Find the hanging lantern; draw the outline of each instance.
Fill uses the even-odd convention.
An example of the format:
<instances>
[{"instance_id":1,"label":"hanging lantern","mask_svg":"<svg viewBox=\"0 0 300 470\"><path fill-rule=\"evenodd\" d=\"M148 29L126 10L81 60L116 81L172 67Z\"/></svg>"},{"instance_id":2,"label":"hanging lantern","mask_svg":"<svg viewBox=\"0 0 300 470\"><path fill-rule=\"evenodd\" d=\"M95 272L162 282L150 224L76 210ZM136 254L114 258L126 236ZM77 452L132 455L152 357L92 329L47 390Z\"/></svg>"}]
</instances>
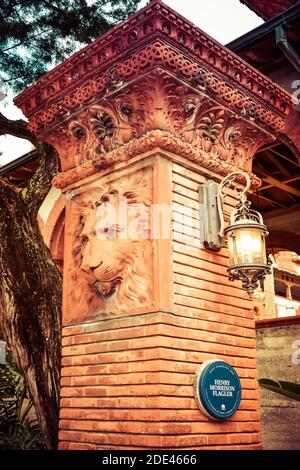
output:
<instances>
[{"instance_id":1,"label":"hanging lantern","mask_svg":"<svg viewBox=\"0 0 300 470\"><path fill-rule=\"evenodd\" d=\"M243 198L239 203L236 209L231 214L229 224L223 233L227 239L229 258L229 264L228 271L230 280L241 280L243 288L247 290L251 298L255 289L259 286L259 282L265 278L265 275L271 272L270 267L267 260L265 239L268 234L268 231L259 212L250 209L250 202Z\"/></svg>"},{"instance_id":2,"label":"hanging lantern","mask_svg":"<svg viewBox=\"0 0 300 470\"><path fill-rule=\"evenodd\" d=\"M221 202L225 195L224 188L234 180L237 175L243 175L246 180L246 186L239 194L239 201L235 209L230 215L228 226L224 230L224 219L222 213L221 231L220 236L224 235L227 240L229 259L228 271L230 280L242 280L242 286L248 293L251 299L255 289L259 287L259 282L264 281L265 275L271 273L270 265L267 259L265 238L268 236L268 231L259 212L250 209L251 202L247 200L246 193L250 188L251 182L248 174L243 172L234 172L227 176L221 183L218 192L218 208L222 207Z\"/></svg>"},{"instance_id":3,"label":"hanging lantern","mask_svg":"<svg viewBox=\"0 0 300 470\"><path fill-rule=\"evenodd\" d=\"M216 244L216 229L210 230L209 235L209 239L204 240L205 246L216 251L224 245L224 236L227 241L229 260L228 272L230 280L242 280L242 286L248 293L251 298L254 291L264 279L266 274L271 274L270 262L267 260L265 239L268 235L268 231L259 212L250 209L251 202L247 200L246 193L250 188L251 182L248 174L243 172L233 172L223 179L220 185L214 184L215 199L217 200L217 205L218 218L214 217L219 227L218 236L219 244ZM246 185L244 189L238 193L239 201L236 207L230 215L228 226L225 229L225 225L223 213L222 202L226 196L225 188L232 184L237 176L243 176L246 180ZM205 220L211 221L213 217L206 217ZM212 204L211 207L207 207L208 212L212 210ZM211 184L206 187L211 188Z\"/></svg>"}]
</instances>

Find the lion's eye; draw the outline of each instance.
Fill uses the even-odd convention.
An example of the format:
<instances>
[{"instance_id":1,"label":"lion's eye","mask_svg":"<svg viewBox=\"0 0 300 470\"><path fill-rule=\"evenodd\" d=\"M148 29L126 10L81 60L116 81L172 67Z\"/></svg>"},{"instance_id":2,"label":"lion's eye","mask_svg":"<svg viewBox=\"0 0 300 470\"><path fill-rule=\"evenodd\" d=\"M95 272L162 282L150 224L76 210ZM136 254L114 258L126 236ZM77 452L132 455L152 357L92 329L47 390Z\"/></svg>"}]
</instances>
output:
<instances>
[{"instance_id":1,"label":"lion's eye","mask_svg":"<svg viewBox=\"0 0 300 470\"><path fill-rule=\"evenodd\" d=\"M82 235L80 238L81 243L81 247L85 247L88 241L88 237L86 235Z\"/></svg>"},{"instance_id":2,"label":"lion's eye","mask_svg":"<svg viewBox=\"0 0 300 470\"><path fill-rule=\"evenodd\" d=\"M114 225L107 226L107 225L103 227L98 227L96 233L98 237L108 239L114 239L118 236L117 234L125 230L124 229L124 228L116 224L112 224Z\"/></svg>"},{"instance_id":3,"label":"lion's eye","mask_svg":"<svg viewBox=\"0 0 300 470\"><path fill-rule=\"evenodd\" d=\"M77 247L73 249L73 256L75 257L79 254L81 250L81 246L77 246Z\"/></svg>"}]
</instances>

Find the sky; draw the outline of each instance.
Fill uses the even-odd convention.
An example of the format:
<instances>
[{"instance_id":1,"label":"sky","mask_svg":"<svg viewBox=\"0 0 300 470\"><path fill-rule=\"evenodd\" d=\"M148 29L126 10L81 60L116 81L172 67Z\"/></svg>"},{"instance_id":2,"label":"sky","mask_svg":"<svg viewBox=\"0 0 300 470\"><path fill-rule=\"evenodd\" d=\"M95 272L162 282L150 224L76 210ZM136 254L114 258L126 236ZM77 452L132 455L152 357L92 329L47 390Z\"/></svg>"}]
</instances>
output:
<instances>
[{"instance_id":1,"label":"sky","mask_svg":"<svg viewBox=\"0 0 300 470\"><path fill-rule=\"evenodd\" d=\"M226 44L263 23L263 20L244 5L237 0L164 0L164 2L222 44ZM0 166L4 165L25 153L31 150L31 144L27 141L9 136L0 136ZM4 107L3 102L0 101L0 111L10 119L17 119L24 118L21 111L12 104L12 95L9 95L7 100L8 106ZM141 0L140 7L144 7L149 0Z\"/></svg>"},{"instance_id":2,"label":"sky","mask_svg":"<svg viewBox=\"0 0 300 470\"><path fill-rule=\"evenodd\" d=\"M238 0L162 0L166 4L186 18L222 44L226 44L263 23L263 20ZM140 5L145 6L149 0L142 0Z\"/></svg>"}]
</instances>

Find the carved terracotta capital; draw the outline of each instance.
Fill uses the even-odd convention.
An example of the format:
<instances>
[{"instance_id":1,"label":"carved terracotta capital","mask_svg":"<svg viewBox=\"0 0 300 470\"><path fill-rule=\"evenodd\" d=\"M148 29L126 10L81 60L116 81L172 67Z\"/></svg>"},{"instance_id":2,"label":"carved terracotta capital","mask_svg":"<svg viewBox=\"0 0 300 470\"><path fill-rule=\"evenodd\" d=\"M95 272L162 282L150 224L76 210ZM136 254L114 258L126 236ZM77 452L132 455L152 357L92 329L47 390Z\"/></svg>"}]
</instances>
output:
<instances>
[{"instance_id":1,"label":"carved terracotta capital","mask_svg":"<svg viewBox=\"0 0 300 470\"><path fill-rule=\"evenodd\" d=\"M212 158L204 152L191 144L183 142L181 139L166 131L154 130L147 133L140 138L131 140L130 142L102 156L97 156L92 160L85 162L74 168L61 173L54 177L53 181L53 185L58 188L62 189L87 177L113 166L118 163L128 161L133 158L154 150L160 149L185 158L190 161L196 163L205 168L223 176L240 168L239 166L235 166L217 158ZM261 180L251 172L250 174L252 190L261 186ZM168 158L172 158L171 153Z\"/></svg>"},{"instance_id":2,"label":"carved terracotta capital","mask_svg":"<svg viewBox=\"0 0 300 470\"><path fill-rule=\"evenodd\" d=\"M251 172L253 155L260 146L273 140L284 132L284 123L292 104L290 95L237 56L222 46L161 2L154 1L58 66L17 97L15 101L29 119L29 127L39 138L52 144L59 152L63 171L83 165L95 159L107 160L109 165L110 152L156 129L168 132L185 145L192 145L199 153L205 152L209 161L215 160Z\"/></svg>"}]
</instances>

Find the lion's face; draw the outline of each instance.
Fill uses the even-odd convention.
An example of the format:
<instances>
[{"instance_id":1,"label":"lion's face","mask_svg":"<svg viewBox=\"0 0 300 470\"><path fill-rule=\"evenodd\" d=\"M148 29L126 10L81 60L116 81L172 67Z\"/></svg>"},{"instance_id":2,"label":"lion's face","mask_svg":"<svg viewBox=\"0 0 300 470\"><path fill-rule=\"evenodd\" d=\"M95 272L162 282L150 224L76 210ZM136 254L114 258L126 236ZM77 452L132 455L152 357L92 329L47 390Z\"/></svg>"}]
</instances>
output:
<instances>
[{"instance_id":1,"label":"lion's face","mask_svg":"<svg viewBox=\"0 0 300 470\"><path fill-rule=\"evenodd\" d=\"M138 204L134 194L127 194L125 198L124 195L121 199L119 194L116 190L112 190L100 198L85 219L80 236L82 261L81 262L81 269L84 271L86 278L90 280L90 285L100 296L104 301L116 294L119 289L125 274L128 270L128 265L132 262L130 254L137 249L143 239L148 238L147 227L147 207L142 204Z\"/></svg>"},{"instance_id":2,"label":"lion's face","mask_svg":"<svg viewBox=\"0 0 300 470\"><path fill-rule=\"evenodd\" d=\"M127 178L120 184L115 183L103 189L94 188L79 197L76 205L78 223L73 239L72 260L74 264L69 266L72 283L70 297L71 308L67 313L68 318L72 317L71 322L92 319L117 312L122 312L148 304L152 296L152 282L151 278L152 260L152 246L149 236L149 229L150 187L148 178L135 175Z\"/></svg>"}]
</instances>

